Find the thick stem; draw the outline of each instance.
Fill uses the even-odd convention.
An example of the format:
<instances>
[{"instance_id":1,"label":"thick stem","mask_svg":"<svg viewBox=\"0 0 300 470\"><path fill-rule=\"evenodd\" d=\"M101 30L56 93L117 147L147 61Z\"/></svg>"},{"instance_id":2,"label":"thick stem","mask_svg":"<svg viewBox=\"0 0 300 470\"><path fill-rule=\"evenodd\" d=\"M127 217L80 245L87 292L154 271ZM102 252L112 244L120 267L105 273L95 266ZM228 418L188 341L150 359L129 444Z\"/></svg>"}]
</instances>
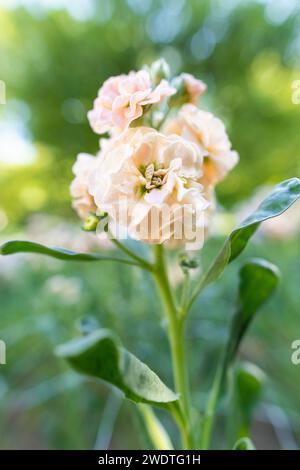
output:
<instances>
[{"instance_id":1,"label":"thick stem","mask_svg":"<svg viewBox=\"0 0 300 470\"><path fill-rule=\"evenodd\" d=\"M184 342L185 324L184 318L180 317L177 308L169 282L164 257L164 250L162 244L155 246L155 267L154 276L158 290L160 294L168 321L168 331L171 350L176 391L180 394L180 405L183 418L183 424L182 428L184 444L188 449L192 448L191 432L190 427L190 402L187 369L185 355L185 346Z\"/></svg>"},{"instance_id":2,"label":"thick stem","mask_svg":"<svg viewBox=\"0 0 300 470\"><path fill-rule=\"evenodd\" d=\"M182 288L180 306L180 315L184 317L185 316L187 315L188 311L189 291L189 289L190 277L188 272L187 271L184 275L184 279Z\"/></svg>"}]
</instances>

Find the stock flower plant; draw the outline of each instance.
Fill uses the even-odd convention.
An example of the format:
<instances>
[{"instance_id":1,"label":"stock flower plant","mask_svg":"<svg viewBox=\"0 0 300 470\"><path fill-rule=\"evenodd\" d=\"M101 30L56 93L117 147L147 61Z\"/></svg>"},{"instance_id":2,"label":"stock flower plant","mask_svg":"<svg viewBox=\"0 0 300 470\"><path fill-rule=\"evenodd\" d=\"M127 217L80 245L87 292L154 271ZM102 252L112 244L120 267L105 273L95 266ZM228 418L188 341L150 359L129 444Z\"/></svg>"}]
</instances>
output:
<instances>
[{"instance_id":1,"label":"stock flower plant","mask_svg":"<svg viewBox=\"0 0 300 470\"><path fill-rule=\"evenodd\" d=\"M80 253L42 245L34 242L17 240L7 242L0 247L2 256L22 252L38 253L64 260L111 262L124 263L146 271L156 284L169 340L174 383L170 388L146 365L124 348L113 331L96 329L57 348L57 355L63 358L79 372L105 381L121 390L126 397L136 403L155 448L209 449L218 402L233 375L239 373L239 383L251 379L259 389L260 377L253 367L237 368L237 354L248 327L260 307L271 296L277 285L279 276L277 267L263 259L249 259L241 268L236 312L232 318L226 345L219 360L204 409L199 410L192 399L186 354L185 327L191 308L204 289L220 277L228 264L237 258L261 223L286 211L300 197L300 180L292 178L277 185L252 214L230 233L207 271L198 276L191 276L191 271L198 266L198 255L210 233L211 220L216 209L215 186L225 178L238 162L238 153L233 150L224 125L220 119L201 107L201 96L206 90L206 84L187 73L171 78L168 66L162 59L139 71L109 78L100 89L88 118L93 131L101 135L99 150L96 156L80 153L73 168L75 177L71 185L73 206L81 220L84 230L95 232L95 236L109 238L115 247L115 252ZM156 406L171 414L181 439L174 444L153 411ZM170 252L174 260L174 249L182 272L182 290L174 289L170 281ZM230 446L236 449L252 449L247 423ZM126 242L128 237L146 245L148 256L143 257ZM253 388L245 390L249 403Z\"/></svg>"}]
</instances>

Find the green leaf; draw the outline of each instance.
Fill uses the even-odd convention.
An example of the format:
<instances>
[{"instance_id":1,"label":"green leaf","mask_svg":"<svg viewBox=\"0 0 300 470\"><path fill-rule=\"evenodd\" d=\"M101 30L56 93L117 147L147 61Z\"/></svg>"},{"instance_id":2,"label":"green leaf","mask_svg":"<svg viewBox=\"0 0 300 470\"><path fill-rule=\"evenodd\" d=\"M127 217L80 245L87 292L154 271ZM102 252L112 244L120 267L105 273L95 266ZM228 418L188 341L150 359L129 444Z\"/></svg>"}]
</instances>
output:
<instances>
[{"instance_id":1,"label":"green leaf","mask_svg":"<svg viewBox=\"0 0 300 470\"><path fill-rule=\"evenodd\" d=\"M235 371L235 385L237 393L238 399L239 404L242 411L249 417L254 407L257 403L261 394L265 380L265 374L260 368L253 364L248 362L243 362L238 365Z\"/></svg>"},{"instance_id":2,"label":"green leaf","mask_svg":"<svg viewBox=\"0 0 300 470\"><path fill-rule=\"evenodd\" d=\"M256 450L254 445L250 439L246 437L243 437L236 442L233 448L233 450Z\"/></svg>"},{"instance_id":3,"label":"green leaf","mask_svg":"<svg viewBox=\"0 0 300 470\"><path fill-rule=\"evenodd\" d=\"M229 363L234 359L240 344L250 324L258 310L273 293L278 284L279 278L279 271L276 266L263 259L251 259L240 269L240 281L239 290L238 309L232 320L231 328L228 345L226 361Z\"/></svg>"},{"instance_id":4,"label":"green leaf","mask_svg":"<svg viewBox=\"0 0 300 470\"><path fill-rule=\"evenodd\" d=\"M242 340L251 321L254 317L256 312L271 295L278 284L279 276L277 267L267 261L260 259L252 259L243 266L240 271L239 304L238 309L232 320L230 331L226 347L221 357L214 379L213 385L210 392L202 425L201 448L207 449L209 445L210 436L213 424L215 411L220 392L229 367L234 360Z\"/></svg>"},{"instance_id":5,"label":"green leaf","mask_svg":"<svg viewBox=\"0 0 300 470\"><path fill-rule=\"evenodd\" d=\"M260 398L265 381L265 375L262 370L255 365L247 362L243 362L236 367L231 375L232 381L231 386L228 387L231 390L230 399L228 403L230 419L228 423L228 437L230 438L230 442L234 442L240 437L249 436L251 431L251 423L254 409Z\"/></svg>"},{"instance_id":6,"label":"green leaf","mask_svg":"<svg viewBox=\"0 0 300 470\"><path fill-rule=\"evenodd\" d=\"M133 265L137 265L137 263L133 261L121 258L106 256L96 253L79 253L66 249L53 247L49 247L41 244L29 241L16 240L14 241L9 241L5 243L0 246L0 255L8 255L23 252L40 254L53 257L61 260L72 261L116 261L124 263Z\"/></svg>"},{"instance_id":7,"label":"green leaf","mask_svg":"<svg viewBox=\"0 0 300 470\"><path fill-rule=\"evenodd\" d=\"M101 379L117 387L124 393L126 397L135 402L140 402L168 408L170 403L178 401L178 395L168 388L150 368L121 346L118 340L112 332L104 329L100 329L78 339L73 340L57 348L56 352L58 356L65 358L71 366L79 372L94 377Z\"/></svg>"},{"instance_id":8,"label":"green leaf","mask_svg":"<svg viewBox=\"0 0 300 470\"><path fill-rule=\"evenodd\" d=\"M297 178L292 178L283 182L276 186L266 199L264 199L257 209L234 230L227 239L220 252L206 273L202 277L196 287L191 302L192 303L200 292L208 285L216 280L221 275L227 264L234 260L245 248L249 240L263 221L278 216L287 210L300 196L300 180Z\"/></svg>"},{"instance_id":9,"label":"green leaf","mask_svg":"<svg viewBox=\"0 0 300 470\"><path fill-rule=\"evenodd\" d=\"M174 448L167 432L160 421L158 419L152 409L147 405L143 404L139 404L137 409L139 413L142 420L142 429L146 436L146 440L150 442L152 449L161 450L173 450Z\"/></svg>"}]
</instances>

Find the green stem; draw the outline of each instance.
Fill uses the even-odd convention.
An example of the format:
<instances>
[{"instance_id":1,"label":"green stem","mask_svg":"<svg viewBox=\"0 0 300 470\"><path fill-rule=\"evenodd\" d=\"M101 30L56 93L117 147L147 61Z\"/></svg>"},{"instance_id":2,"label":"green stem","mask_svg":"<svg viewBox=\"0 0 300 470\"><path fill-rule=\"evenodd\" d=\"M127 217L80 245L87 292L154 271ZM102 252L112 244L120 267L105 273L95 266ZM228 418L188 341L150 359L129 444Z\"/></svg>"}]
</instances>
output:
<instances>
[{"instance_id":1,"label":"green stem","mask_svg":"<svg viewBox=\"0 0 300 470\"><path fill-rule=\"evenodd\" d=\"M188 309L189 295L189 291L190 277L188 272L187 271L184 275L184 279L182 288L180 304L180 314L183 318L188 313Z\"/></svg>"},{"instance_id":2,"label":"green stem","mask_svg":"<svg viewBox=\"0 0 300 470\"><path fill-rule=\"evenodd\" d=\"M230 348L231 344L229 342L227 346L224 350L220 357L219 361L213 382L212 388L211 388L202 426L201 439L200 448L204 450L208 449L210 444L211 435L213 427L216 412L217 404L220 395L221 389L228 371L228 367L230 360Z\"/></svg>"},{"instance_id":3,"label":"green stem","mask_svg":"<svg viewBox=\"0 0 300 470\"><path fill-rule=\"evenodd\" d=\"M190 424L190 403L188 379L187 369L185 355L185 346L184 342L185 324L184 318L180 318L169 282L166 267L164 255L164 250L162 245L155 245L155 265L154 276L158 290L160 294L164 308L168 321L168 331L171 350L176 391L180 394L180 405L182 418L181 423L181 428L183 436L184 446L188 449L192 449L192 444Z\"/></svg>"},{"instance_id":4,"label":"green stem","mask_svg":"<svg viewBox=\"0 0 300 470\"><path fill-rule=\"evenodd\" d=\"M201 438L200 445L200 449L205 450L209 448L211 434L215 416L217 403L219 396L222 382L223 372L223 368L221 364L217 369L207 404L203 422L202 425Z\"/></svg>"},{"instance_id":5,"label":"green stem","mask_svg":"<svg viewBox=\"0 0 300 470\"><path fill-rule=\"evenodd\" d=\"M227 344L223 352L220 357L207 404L202 425L201 442L200 448L205 450L209 448L211 436L212 431L216 412L217 404L220 394L222 386L228 373L228 369L237 349L238 345L238 341L233 342L231 339L234 335L231 333L227 342Z\"/></svg>"},{"instance_id":6,"label":"green stem","mask_svg":"<svg viewBox=\"0 0 300 470\"><path fill-rule=\"evenodd\" d=\"M113 238L111 240L117 247L131 258L136 261L139 266L146 270L151 272L153 269L152 265L143 258L138 255L132 251L128 248L122 243L118 240Z\"/></svg>"},{"instance_id":7,"label":"green stem","mask_svg":"<svg viewBox=\"0 0 300 470\"><path fill-rule=\"evenodd\" d=\"M164 116L162 120L157 127L157 130L160 131L162 127L169 115L171 111L171 108L167 108L169 109L166 111Z\"/></svg>"}]
</instances>

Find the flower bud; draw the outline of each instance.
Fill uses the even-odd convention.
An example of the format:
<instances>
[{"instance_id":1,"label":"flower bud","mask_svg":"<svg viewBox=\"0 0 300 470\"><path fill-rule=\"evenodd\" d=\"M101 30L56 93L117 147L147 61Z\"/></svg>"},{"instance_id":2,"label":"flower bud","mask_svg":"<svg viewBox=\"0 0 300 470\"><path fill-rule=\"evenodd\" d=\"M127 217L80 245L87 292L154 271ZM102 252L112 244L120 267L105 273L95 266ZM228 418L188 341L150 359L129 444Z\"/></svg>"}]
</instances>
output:
<instances>
[{"instance_id":1,"label":"flower bud","mask_svg":"<svg viewBox=\"0 0 300 470\"><path fill-rule=\"evenodd\" d=\"M90 214L84 221L83 226L83 230L88 231L95 231L99 222L99 217L98 217L94 214Z\"/></svg>"},{"instance_id":2,"label":"flower bud","mask_svg":"<svg viewBox=\"0 0 300 470\"><path fill-rule=\"evenodd\" d=\"M183 78L180 76L173 78L171 85L176 89L176 93L169 98L168 104L170 108L177 107L181 106L189 101L189 96Z\"/></svg>"},{"instance_id":3,"label":"flower bud","mask_svg":"<svg viewBox=\"0 0 300 470\"><path fill-rule=\"evenodd\" d=\"M169 106L172 107L176 106L180 106L186 103L196 104L199 97L206 91L206 87L205 83L198 79L196 79L192 74L184 73L179 76L174 78L170 84L177 90L176 94L172 95L169 101Z\"/></svg>"},{"instance_id":4,"label":"flower bud","mask_svg":"<svg viewBox=\"0 0 300 470\"><path fill-rule=\"evenodd\" d=\"M184 253L179 256L179 263L183 271L186 272L190 269L194 269L198 268L199 264L197 259L193 257L191 257L185 253Z\"/></svg>"},{"instance_id":5,"label":"flower bud","mask_svg":"<svg viewBox=\"0 0 300 470\"><path fill-rule=\"evenodd\" d=\"M150 67L150 73L152 82L154 86L158 85L161 81L161 80L166 79L167 81L170 77L170 68L168 64L165 60L165 59L161 58L152 63Z\"/></svg>"}]
</instances>

